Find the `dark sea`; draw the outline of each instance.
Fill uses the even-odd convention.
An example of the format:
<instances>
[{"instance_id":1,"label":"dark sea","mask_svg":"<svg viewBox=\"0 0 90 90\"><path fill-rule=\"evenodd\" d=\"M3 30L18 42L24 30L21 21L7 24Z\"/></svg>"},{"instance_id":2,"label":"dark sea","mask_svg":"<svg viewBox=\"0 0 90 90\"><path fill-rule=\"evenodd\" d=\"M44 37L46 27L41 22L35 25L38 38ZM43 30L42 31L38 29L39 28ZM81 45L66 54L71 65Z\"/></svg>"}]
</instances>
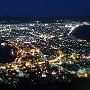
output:
<instances>
[{"instance_id":1,"label":"dark sea","mask_svg":"<svg viewBox=\"0 0 90 90\"><path fill-rule=\"evenodd\" d=\"M73 35L77 38L84 40L90 41L90 25L85 25L78 27L73 31Z\"/></svg>"},{"instance_id":2,"label":"dark sea","mask_svg":"<svg viewBox=\"0 0 90 90\"><path fill-rule=\"evenodd\" d=\"M9 63L15 60L15 56L14 56L10 53L15 50L15 47L14 46L4 45L2 44L6 43L7 44L9 42L2 40L0 40L0 63L4 64Z\"/></svg>"}]
</instances>

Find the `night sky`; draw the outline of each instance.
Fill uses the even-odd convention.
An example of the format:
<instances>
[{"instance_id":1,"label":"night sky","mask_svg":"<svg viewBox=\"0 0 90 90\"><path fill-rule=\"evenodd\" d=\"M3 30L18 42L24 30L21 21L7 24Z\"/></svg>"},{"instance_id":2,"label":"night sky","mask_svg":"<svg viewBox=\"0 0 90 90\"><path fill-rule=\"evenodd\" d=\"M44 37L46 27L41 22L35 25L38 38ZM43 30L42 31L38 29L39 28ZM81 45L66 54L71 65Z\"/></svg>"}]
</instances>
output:
<instances>
[{"instance_id":1,"label":"night sky","mask_svg":"<svg viewBox=\"0 0 90 90\"><path fill-rule=\"evenodd\" d=\"M0 16L6 15L13 16L17 16L32 17L50 17L65 16L89 16L90 14L90 0L0 0Z\"/></svg>"}]
</instances>

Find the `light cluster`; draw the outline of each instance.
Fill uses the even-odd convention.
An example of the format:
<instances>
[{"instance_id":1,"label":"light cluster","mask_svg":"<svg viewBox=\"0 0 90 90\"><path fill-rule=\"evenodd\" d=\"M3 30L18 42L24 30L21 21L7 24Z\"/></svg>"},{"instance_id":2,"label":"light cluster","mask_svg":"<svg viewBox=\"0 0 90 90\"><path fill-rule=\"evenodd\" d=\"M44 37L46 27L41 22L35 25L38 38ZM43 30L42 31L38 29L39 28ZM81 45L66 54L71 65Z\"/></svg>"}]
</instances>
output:
<instances>
[{"instance_id":1,"label":"light cluster","mask_svg":"<svg viewBox=\"0 0 90 90\"><path fill-rule=\"evenodd\" d=\"M70 82L72 76L75 77L90 77L90 60L89 62L90 56L90 42L83 40L78 39L72 35L73 30L78 27L84 25L90 25L90 23L88 22L83 22L77 21L79 22L69 21L60 21L56 22L48 23L35 22L31 23L13 24L0 24L0 38L4 40L8 41L8 43L6 42L1 43L1 46L6 47L4 46L10 45L8 46L13 46L17 49L15 50L12 49L11 54L16 56L15 60L11 63L1 64L0 69L0 79L1 83L6 83L15 85L20 82L20 78L30 79L29 80L29 82L33 84L40 83L45 83L57 81L57 82L62 81Z\"/></svg>"}]
</instances>

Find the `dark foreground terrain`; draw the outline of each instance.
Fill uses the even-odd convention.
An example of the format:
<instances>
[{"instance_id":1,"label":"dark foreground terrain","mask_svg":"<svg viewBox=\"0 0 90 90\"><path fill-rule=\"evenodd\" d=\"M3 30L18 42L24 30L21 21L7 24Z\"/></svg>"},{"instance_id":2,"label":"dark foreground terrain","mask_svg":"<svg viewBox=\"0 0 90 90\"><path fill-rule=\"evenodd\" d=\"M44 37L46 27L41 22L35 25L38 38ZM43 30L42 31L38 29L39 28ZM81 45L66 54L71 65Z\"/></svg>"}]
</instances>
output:
<instances>
[{"instance_id":1,"label":"dark foreground terrain","mask_svg":"<svg viewBox=\"0 0 90 90\"><path fill-rule=\"evenodd\" d=\"M69 83L63 82L58 83L54 83L50 84L50 83L47 85L43 85L45 84L41 85L42 84L35 85L30 85L29 83L25 82L21 83L16 86L16 88L15 88L11 85L3 84L0 85L0 90L5 89L10 89L8 90L13 89L13 90L16 89L18 90L19 88L19 90L23 89L28 90L44 90L42 89L47 90L90 90L90 78L86 79L87 78L79 78L81 79L76 79Z\"/></svg>"}]
</instances>

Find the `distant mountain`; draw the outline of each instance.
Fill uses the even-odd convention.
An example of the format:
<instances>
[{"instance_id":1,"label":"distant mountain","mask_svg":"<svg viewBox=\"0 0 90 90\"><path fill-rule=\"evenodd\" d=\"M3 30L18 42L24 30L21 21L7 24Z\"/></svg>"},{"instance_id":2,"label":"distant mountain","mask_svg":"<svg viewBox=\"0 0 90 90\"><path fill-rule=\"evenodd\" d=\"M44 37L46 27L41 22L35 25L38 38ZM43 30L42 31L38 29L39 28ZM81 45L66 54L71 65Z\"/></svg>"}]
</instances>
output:
<instances>
[{"instance_id":1,"label":"distant mountain","mask_svg":"<svg viewBox=\"0 0 90 90\"><path fill-rule=\"evenodd\" d=\"M10 16L4 15L6 16L0 16L0 23L5 23L3 24L8 23L25 23L32 22L38 20L42 22L52 22L56 20L67 20L80 21L90 21L90 16L66 16L62 17L64 16L52 17L20 17Z\"/></svg>"},{"instance_id":2,"label":"distant mountain","mask_svg":"<svg viewBox=\"0 0 90 90\"><path fill-rule=\"evenodd\" d=\"M29 22L29 18L23 17L19 17L7 16L1 16L0 18L0 22L3 23L18 23Z\"/></svg>"}]
</instances>

